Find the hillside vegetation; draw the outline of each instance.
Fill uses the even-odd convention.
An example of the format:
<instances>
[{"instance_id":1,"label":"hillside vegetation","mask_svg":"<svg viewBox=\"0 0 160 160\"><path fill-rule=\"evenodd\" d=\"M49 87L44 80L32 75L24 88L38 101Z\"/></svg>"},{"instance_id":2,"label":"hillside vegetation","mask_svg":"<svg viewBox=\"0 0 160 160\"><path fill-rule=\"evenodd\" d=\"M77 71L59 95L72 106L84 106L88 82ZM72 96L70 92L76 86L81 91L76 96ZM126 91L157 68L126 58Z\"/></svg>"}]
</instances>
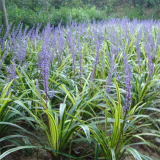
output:
<instances>
[{"instance_id":1,"label":"hillside vegetation","mask_svg":"<svg viewBox=\"0 0 160 160\"><path fill-rule=\"evenodd\" d=\"M8 18L9 23L12 23L17 26L21 22L26 26L30 28L37 23L42 23L42 28L48 23L58 27L58 23L61 22L61 25L65 25L73 21L81 22L85 20L89 21L96 20L102 20L112 18L123 18L123 17L131 19L135 18L142 19L149 19L151 18L156 19L160 19L160 2L157 0L100 0L102 1L94 0L45 0L47 1L39 0L5 0L6 5ZM0 24L1 26L1 21Z\"/></svg>"}]
</instances>

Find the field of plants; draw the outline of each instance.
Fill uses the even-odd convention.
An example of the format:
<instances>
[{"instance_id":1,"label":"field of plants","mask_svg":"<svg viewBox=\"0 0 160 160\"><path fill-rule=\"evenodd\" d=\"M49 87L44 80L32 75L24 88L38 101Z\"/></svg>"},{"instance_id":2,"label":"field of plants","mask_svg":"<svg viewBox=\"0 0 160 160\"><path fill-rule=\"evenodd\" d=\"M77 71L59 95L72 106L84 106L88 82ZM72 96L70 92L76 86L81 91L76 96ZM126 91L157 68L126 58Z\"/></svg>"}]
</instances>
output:
<instances>
[{"instance_id":1,"label":"field of plants","mask_svg":"<svg viewBox=\"0 0 160 160\"><path fill-rule=\"evenodd\" d=\"M5 34L0 30L3 35L0 39L0 147L0 159L4 160L11 154L21 150L30 156L36 152L38 160L41 153L45 151L49 160L69 160L73 159L88 160L124 160L128 158L134 158L138 160L150 160L149 156L140 152L138 148L145 146L154 149L160 156L160 47L160 21L146 20L140 21L136 19L132 21L125 19L111 19L109 20L89 23L85 21L79 24L75 21L63 28L60 22L57 28L49 24L40 32L41 24L35 25L30 31L21 24L16 28L10 24Z\"/></svg>"}]
</instances>

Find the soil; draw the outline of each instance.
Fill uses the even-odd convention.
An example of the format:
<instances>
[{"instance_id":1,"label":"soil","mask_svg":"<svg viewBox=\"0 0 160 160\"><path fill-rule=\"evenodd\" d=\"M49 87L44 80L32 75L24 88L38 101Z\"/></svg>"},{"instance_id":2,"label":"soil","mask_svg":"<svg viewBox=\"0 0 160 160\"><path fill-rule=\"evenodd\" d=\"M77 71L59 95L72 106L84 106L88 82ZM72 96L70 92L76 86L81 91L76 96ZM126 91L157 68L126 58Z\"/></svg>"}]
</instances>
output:
<instances>
[{"instance_id":1,"label":"soil","mask_svg":"<svg viewBox=\"0 0 160 160\"><path fill-rule=\"evenodd\" d=\"M12 153L4 158L4 160L49 160L49 158L47 154L47 152L43 151L39 151L38 155L38 159L37 156L37 151L35 150L34 154L32 156L28 156L24 151L17 151L13 153Z\"/></svg>"},{"instance_id":2,"label":"soil","mask_svg":"<svg viewBox=\"0 0 160 160\"><path fill-rule=\"evenodd\" d=\"M50 160L48 155L46 151L43 151L41 150L37 152L37 150L34 150L34 154L32 156L28 156L24 151L17 151L8 155L8 156L3 159L4 160ZM160 160L160 152L156 151L156 150L145 145L146 146L142 145L144 146L137 146L133 147L138 150L137 151L144 155L148 156L154 160ZM123 160L136 160L132 155L128 155L130 156L128 156ZM92 160L92 159L92 158L88 158L90 159L84 159L87 160ZM83 146L80 148L84 148ZM94 159L93 157L93 160L94 160Z\"/></svg>"}]
</instances>

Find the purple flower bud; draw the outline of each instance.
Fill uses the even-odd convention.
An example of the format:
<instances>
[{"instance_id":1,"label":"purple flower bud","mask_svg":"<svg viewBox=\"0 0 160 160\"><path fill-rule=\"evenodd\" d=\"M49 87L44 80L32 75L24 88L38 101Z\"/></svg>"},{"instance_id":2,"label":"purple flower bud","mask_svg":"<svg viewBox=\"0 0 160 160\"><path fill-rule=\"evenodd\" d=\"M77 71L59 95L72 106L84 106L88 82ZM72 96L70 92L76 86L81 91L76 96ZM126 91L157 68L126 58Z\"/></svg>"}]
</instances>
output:
<instances>
[{"instance_id":1,"label":"purple flower bud","mask_svg":"<svg viewBox=\"0 0 160 160\"><path fill-rule=\"evenodd\" d=\"M52 99L54 97L55 93L54 89L53 88L50 92L49 90L49 98Z\"/></svg>"}]
</instances>

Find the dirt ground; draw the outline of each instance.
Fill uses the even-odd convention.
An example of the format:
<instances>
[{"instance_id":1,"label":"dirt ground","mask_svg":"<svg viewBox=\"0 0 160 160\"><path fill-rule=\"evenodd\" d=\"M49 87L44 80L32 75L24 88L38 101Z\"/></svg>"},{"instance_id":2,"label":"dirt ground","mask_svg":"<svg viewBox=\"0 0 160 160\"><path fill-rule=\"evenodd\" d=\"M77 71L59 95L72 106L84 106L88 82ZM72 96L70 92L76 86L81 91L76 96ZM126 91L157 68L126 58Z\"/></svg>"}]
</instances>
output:
<instances>
[{"instance_id":1,"label":"dirt ground","mask_svg":"<svg viewBox=\"0 0 160 160\"><path fill-rule=\"evenodd\" d=\"M32 156L28 156L25 151L21 150L14 152L10 154L1 160L50 160L50 159L46 151L42 150L40 150L34 149L34 152ZM133 146L133 148L137 150L140 153L151 158L153 160L160 160L160 151L152 147L150 147L146 145L141 145L137 146ZM77 156L82 154L80 153L88 148L89 147L85 144L82 144L82 146L74 146L73 153L77 152L78 154L74 156L79 157ZM160 137L157 142L155 137L145 136L144 139L148 141L153 143L160 148ZM128 155L124 160L136 160L132 155ZM34 132L31 128L26 126L25 128L30 131L33 132ZM88 159L83 159L86 160L94 160L94 158L86 158ZM135 143L138 142L136 138L135 140L133 140ZM33 144L36 145L38 144Z\"/></svg>"},{"instance_id":2,"label":"dirt ground","mask_svg":"<svg viewBox=\"0 0 160 160\"><path fill-rule=\"evenodd\" d=\"M34 153L32 156L28 156L24 151L18 151L11 154L4 158L3 160L49 160L49 155L48 157L47 152L43 151L39 151L39 153L37 154L37 153L36 149ZM145 155L148 156L154 160L160 160L160 151L159 153L156 151L155 151L147 146L142 146L144 147L136 147L137 151L140 152L140 153ZM130 156L128 156L123 160L136 160L133 156L129 155ZM93 160L89 158L90 159L83 159L86 160ZM37 155L38 155L38 158L37 156Z\"/></svg>"}]
</instances>

